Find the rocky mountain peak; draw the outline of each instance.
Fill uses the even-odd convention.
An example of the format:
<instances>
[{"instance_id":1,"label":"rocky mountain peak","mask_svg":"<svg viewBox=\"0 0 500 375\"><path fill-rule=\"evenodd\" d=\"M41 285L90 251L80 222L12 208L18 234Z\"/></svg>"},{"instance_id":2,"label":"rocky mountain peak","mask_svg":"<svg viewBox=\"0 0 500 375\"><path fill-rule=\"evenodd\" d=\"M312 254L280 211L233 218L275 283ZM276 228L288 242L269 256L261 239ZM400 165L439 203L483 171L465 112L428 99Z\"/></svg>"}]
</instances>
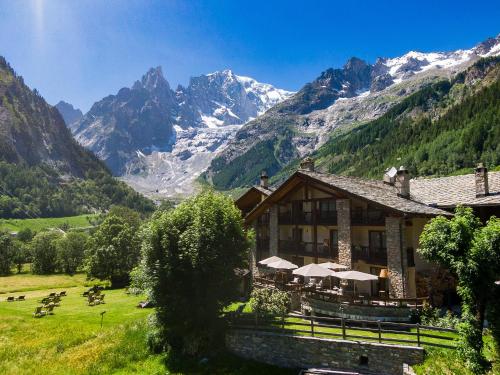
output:
<instances>
[{"instance_id":1,"label":"rocky mountain peak","mask_svg":"<svg viewBox=\"0 0 500 375\"><path fill-rule=\"evenodd\" d=\"M55 106L63 118L67 126L70 128L84 116L81 110L76 108L71 104L61 100Z\"/></svg>"},{"instance_id":2,"label":"rocky mountain peak","mask_svg":"<svg viewBox=\"0 0 500 375\"><path fill-rule=\"evenodd\" d=\"M138 89L143 88L149 91L152 91L160 89L165 90L163 89L170 90L170 86L168 82L164 77L161 66L154 68L150 68L146 74L142 77L140 81L136 81L134 85L133 84L133 89Z\"/></svg>"},{"instance_id":3,"label":"rocky mountain peak","mask_svg":"<svg viewBox=\"0 0 500 375\"><path fill-rule=\"evenodd\" d=\"M491 37L482 42L481 42L474 47L473 50L476 54L481 55L486 55L493 51L494 52L495 51L500 52L500 34L498 34L495 38Z\"/></svg>"}]
</instances>

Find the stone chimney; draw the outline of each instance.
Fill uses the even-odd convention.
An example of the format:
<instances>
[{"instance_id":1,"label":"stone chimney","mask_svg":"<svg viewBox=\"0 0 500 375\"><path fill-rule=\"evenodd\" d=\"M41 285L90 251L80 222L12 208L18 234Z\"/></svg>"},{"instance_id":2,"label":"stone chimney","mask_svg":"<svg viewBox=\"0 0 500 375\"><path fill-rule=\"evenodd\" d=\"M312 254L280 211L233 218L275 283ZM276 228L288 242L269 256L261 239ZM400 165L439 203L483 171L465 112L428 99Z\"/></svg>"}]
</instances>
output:
<instances>
[{"instance_id":1,"label":"stone chimney","mask_svg":"<svg viewBox=\"0 0 500 375\"><path fill-rule=\"evenodd\" d=\"M398 193L398 195L405 198L409 198L410 196L410 179L409 172L405 167L401 166L397 171L396 173L395 180L395 184L394 184L397 189Z\"/></svg>"},{"instance_id":2,"label":"stone chimney","mask_svg":"<svg viewBox=\"0 0 500 375\"><path fill-rule=\"evenodd\" d=\"M484 163L479 163L475 170L475 183L476 197L483 197L488 195L489 193L488 172L487 168L482 164Z\"/></svg>"},{"instance_id":3,"label":"stone chimney","mask_svg":"<svg viewBox=\"0 0 500 375\"><path fill-rule=\"evenodd\" d=\"M300 169L309 171L314 172L315 168L313 159L309 157L307 157L301 161L300 165Z\"/></svg>"},{"instance_id":4,"label":"stone chimney","mask_svg":"<svg viewBox=\"0 0 500 375\"><path fill-rule=\"evenodd\" d=\"M394 185L397 172L397 169L394 167L389 168L391 169L387 168L386 170L383 177L383 182L390 185Z\"/></svg>"},{"instance_id":5,"label":"stone chimney","mask_svg":"<svg viewBox=\"0 0 500 375\"><path fill-rule=\"evenodd\" d=\"M268 176L266 171L262 171L261 173L260 180L260 186L264 188L268 188Z\"/></svg>"}]
</instances>

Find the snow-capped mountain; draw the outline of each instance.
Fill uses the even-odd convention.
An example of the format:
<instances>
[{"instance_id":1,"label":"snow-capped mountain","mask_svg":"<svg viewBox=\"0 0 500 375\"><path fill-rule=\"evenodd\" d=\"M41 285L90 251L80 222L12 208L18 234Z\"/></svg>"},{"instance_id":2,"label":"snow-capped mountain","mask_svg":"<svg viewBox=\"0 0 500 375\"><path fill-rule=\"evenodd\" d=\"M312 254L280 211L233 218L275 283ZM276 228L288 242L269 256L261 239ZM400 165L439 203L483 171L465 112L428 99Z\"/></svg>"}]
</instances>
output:
<instances>
[{"instance_id":1,"label":"snow-capped mountain","mask_svg":"<svg viewBox=\"0 0 500 375\"><path fill-rule=\"evenodd\" d=\"M127 180L138 182L140 187L148 180L148 190L166 190L176 177L175 188L179 191L178 170L179 165L189 172L189 184L196 179L218 152L244 123L262 114L270 108L294 94L247 77L239 76L227 70L191 78L188 87L179 86L175 91L171 89L160 67L150 70L130 88L123 88L115 95L111 95L94 104L88 113L79 121L71 127L75 137L81 144L95 152L116 175L125 175Z\"/></svg>"},{"instance_id":2,"label":"snow-capped mountain","mask_svg":"<svg viewBox=\"0 0 500 375\"><path fill-rule=\"evenodd\" d=\"M211 128L226 125L242 124L260 115L273 106L290 96L290 92L275 88L268 84L260 83L251 78L235 75L230 69L196 77L192 77L187 88L179 86L176 93L179 105L178 123L183 128L203 126Z\"/></svg>"},{"instance_id":3,"label":"snow-capped mountain","mask_svg":"<svg viewBox=\"0 0 500 375\"><path fill-rule=\"evenodd\" d=\"M500 55L500 35L495 38L490 38L470 49L447 52L409 52L402 56L393 58L379 58L373 65L357 58L352 58L341 68L326 70L315 80L307 84L293 96L242 127L234 137L212 162L205 175L207 180L222 190L256 182L262 168L272 175L293 161L306 155L317 149L329 139L333 132L343 128L345 131L379 117L401 100L428 84L444 78L450 78L474 63L480 58ZM259 160L253 160L258 149Z\"/></svg>"}]
</instances>

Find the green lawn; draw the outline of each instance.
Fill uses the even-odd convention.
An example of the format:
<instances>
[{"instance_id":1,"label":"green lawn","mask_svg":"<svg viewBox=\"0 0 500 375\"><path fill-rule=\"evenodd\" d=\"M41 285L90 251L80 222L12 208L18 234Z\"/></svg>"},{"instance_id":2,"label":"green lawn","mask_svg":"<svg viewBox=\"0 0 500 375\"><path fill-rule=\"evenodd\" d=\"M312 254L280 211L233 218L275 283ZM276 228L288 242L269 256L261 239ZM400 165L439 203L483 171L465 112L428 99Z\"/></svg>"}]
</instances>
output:
<instances>
[{"instance_id":1,"label":"green lawn","mask_svg":"<svg viewBox=\"0 0 500 375\"><path fill-rule=\"evenodd\" d=\"M21 293L4 293L0 298L0 375L19 374L225 374L229 375L238 374L296 374L296 371L285 370L248 361L226 354L222 354L209 360L205 365L196 361L177 360L161 354L151 354L147 348L147 335L146 320L152 310L135 308L141 297L128 295L122 290L106 290L106 304L91 307L86 305L86 299L80 296L85 289L85 278L81 275L77 275L72 278L64 275L40 276L22 274L0 278L0 283L6 292L22 289L27 300L23 302L6 302L6 297L12 295L16 296ZM35 319L31 316L39 299L51 292L66 290L69 296L63 298L60 307L56 307L54 315ZM100 314L105 311L102 329ZM76 286L70 287L73 282Z\"/></svg>"},{"instance_id":2,"label":"green lawn","mask_svg":"<svg viewBox=\"0 0 500 375\"><path fill-rule=\"evenodd\" d=\"M90 215L82 215L69 217L53 218L27 219L0 219L0 230L5 230L13 232L17 232L22 229L29 228L32 230L37 232L49 228L56 228L66 224L73 228L89 227L90 225L88 218L92 218L98 215L88 214Z\"/></svg>"}]
</instances>

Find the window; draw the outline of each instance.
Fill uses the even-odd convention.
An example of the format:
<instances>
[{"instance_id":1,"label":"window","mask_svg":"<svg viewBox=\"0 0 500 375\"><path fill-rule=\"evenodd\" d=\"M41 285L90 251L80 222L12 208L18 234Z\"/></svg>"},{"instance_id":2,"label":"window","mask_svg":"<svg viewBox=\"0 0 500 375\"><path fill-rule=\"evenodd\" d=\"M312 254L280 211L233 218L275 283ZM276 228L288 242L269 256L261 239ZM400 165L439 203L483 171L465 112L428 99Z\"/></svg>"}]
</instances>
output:
<instances>
[{"instance_id":1,"label":"window","mask_svg":"<svg viewBox=\"0 0 500 375\"><path fill-rule=\"evenodd\" d=\"M292 236L293 240L300 242L302 242L303 236L303 229L301 228L293 228L292 231Z\"/></svg>"},{"instance_id":2,"label":"window","mask_svg":"<svg viewBox=\"0 0 500 375\"><path fill-rule=\"evenodd\" d=\"M334 200L326 200L318 202L320 203L319 207L321 212L332 212L336 211L336 201Z\"/></svg>"},{"instance_id":3,"label":"window","mask_svg":"<svg viewBox=\"0 0 500 375\"><path fill-rule=\"evenodd\" d=\"M386 235L384 231L370 231L369 234L369 239L370 251L379 252L386 249Z\"/></svg>"}]
</instances>

